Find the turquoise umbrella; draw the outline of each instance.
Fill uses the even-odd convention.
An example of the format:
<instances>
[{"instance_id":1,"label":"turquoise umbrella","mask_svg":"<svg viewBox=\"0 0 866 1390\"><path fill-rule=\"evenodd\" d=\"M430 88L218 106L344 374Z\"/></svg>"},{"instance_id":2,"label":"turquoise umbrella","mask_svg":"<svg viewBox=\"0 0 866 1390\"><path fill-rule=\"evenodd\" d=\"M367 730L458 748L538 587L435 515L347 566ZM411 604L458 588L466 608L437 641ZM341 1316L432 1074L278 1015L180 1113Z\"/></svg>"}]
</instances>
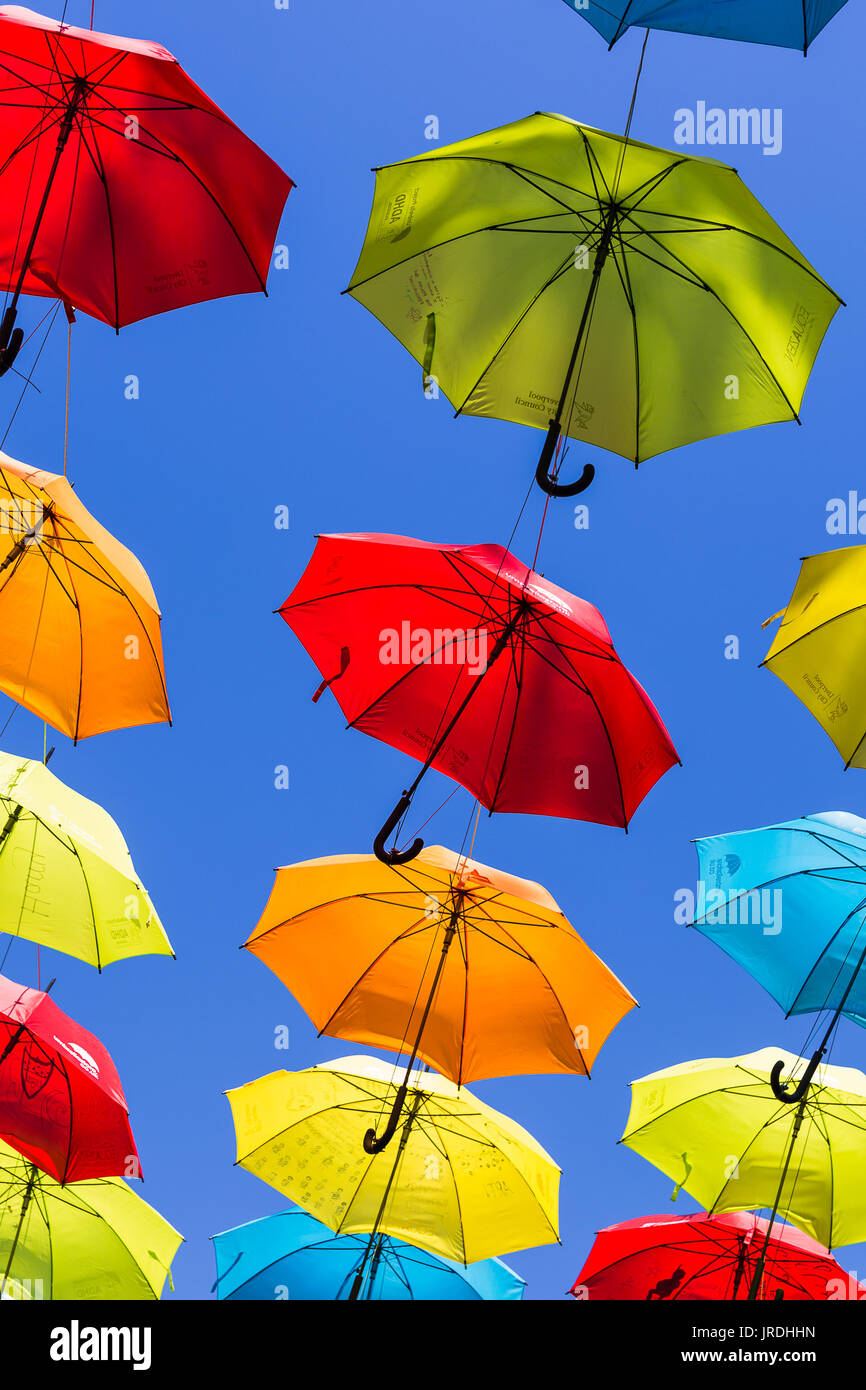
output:
<instances>
[{"instance_id":1,"label":"turquoise umbrella","mask_svg":"<svg viewBox=\"0 0 866 1390\"><path fill-rule=\"evenodd\" d=\"M805 1076L793 1093L774 1083L779 1100L800 1099L831 1041L841 1015L866 1027L866 884L866 820L844 812L827 812L757 829L696 840L700 867L698 899L693 927L716 944L755 978L788 1015L832 1012L826 1032Z\"/></svg>"},{"instance_id":2,"label":"turquoise umbrella","mask_svg":"<svg viewBox=\"0 0 866 1390\"><path fill-rule=\"evenodd\" d=\"M845 4L847 0L565 0L568 6L590 23L612 47L630 27L665 30L799 49L805 53L813 40Z\"/></svg>"},{"instance_id":3,"label":"turquoise umbrella","mask_svg":"<svg viewBox=\"0 0 866 1390\"><path fill-rule=\"evenodd\" d=\"M213 1237L217 1271L215 1289L219 1300L348 1300L357 1281L361 1300L434 1300L439 1301L520 1300L526 1282L498 1258L465 1266L442 1259L389 1236L335 1235L333 1231L299 1209L290 1210L239 1226Z\"/></svg>"}]
</instances>

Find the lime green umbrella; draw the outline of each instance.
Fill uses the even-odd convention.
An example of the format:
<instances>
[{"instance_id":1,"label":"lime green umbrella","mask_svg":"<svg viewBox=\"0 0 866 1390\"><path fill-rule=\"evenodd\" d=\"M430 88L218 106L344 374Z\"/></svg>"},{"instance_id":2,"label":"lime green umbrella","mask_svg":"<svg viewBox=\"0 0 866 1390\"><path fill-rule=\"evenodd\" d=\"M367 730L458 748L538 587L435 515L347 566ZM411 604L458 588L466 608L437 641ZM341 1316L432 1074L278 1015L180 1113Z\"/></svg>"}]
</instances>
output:
<instances>
[{"instance_id":1,"label":"lime green umbrella","mask_svg":"<svg viewBox=\"0 0 866 1390\"><path fill-rule=\"evenodd\" d=\"M137 877L127 846L117 825L104 809L65 786L44 764L0 752L0 930L77 957L99 968L115 961L144 954L173 955L172 948L147 893Z\"/></svg>"},{"instance_id":2,"label":"lime green umbrella","mask_svg":"<svg viewBox=\"0 0 866 1390\"><path fill-rule=\"evenodd\" d=\"M825 332L840 302L730 167L714 161L639 143L543 112L507 126L379 169L367 235L348 292L368 308L423 365L425 383L436 381L458 412L535 425L548 431L537 474L539 483L554 495L573 495L592 481L592 464L575 485L555 482L561 458L554 459L561 433L639 462L660 452L716 435L798 417L804 390Z\"/></svg>"},{"instance_id":3,"label":"lime green umbrella","mask_svg":"<svg viewBox=\"0 0 866 1390\"><path fill-rule=\"evenodd\" d=\"M0 1140L0 1296L16 1299L91 1300L158 1300L182 1237L121 1178L106 1178L72 1183L62 1186Z\"/></svg>"},{"instance_id":4,"label":"lime green umbrella","mask_svg":"<svg viewBox=\"0 0 866 1390\"><path fill-rule=\"evenodd\" d=\"M866 1240L866 1075L852 1068L820 1065L799 1104L788 1104L775 1096L771 1077L781 1058L781 1072L787 1079L802 1076L808 1061L774 1047L739 1057L704 1059L681 1064L633 1082L631 1111L621 1142L658 1167L712 1214L770 1207L828 1247Z\"/></svg>"}]
</instances>

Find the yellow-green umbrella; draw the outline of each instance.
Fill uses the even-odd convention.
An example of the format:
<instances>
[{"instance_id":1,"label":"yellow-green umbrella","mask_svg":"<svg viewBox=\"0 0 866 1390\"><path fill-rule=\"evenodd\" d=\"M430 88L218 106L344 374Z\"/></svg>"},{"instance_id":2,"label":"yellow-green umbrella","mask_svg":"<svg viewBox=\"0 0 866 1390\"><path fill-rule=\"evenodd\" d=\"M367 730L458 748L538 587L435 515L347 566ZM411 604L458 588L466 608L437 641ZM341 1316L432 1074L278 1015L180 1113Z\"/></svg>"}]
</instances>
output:
<instances>
[{"instance_id":1,"label":"yellow-green umbrella","mask_svg":"<svg viewBox=\"0 0 866 1390\"><path fill-rule=\"evenodd\" d=\"M845 767L866 768L866 546L858 544L804 558L793 594L785 610L764 624L765 628L779 616L782 620L763 665L785 684L815 718L845 760Z\"/></svg>"},{"instance_id":2,"label":"yellow-green umbrella","mask_svg":"<svg viewBox=\"0 0 866 1390\"><path fill-rule=\"evenodd\" d=\"M375 194L365 241L347 292L368 308L423 365L426 382L436 381L458 412L534 425L549 431L536 476L545 490L567 496L589 484L594 470L588 464L578 485L550 482L549 466L561 433L638 462L679 445L771 422L797 419L809 375L826 329L841 302L742 182L734 169L711 159L666 150L600 131L560 115L537 113L526 119L376 170Z\"/></svg>"},{"instance_id":3,"label":"yellow-green umbrella","mask_svg":"<svg viewBox=\"0 0 866 1390\"><path fill-rule=\"evenodd\" d=\"M341 1235L380 1231L464 1264L557 1240L559 1168L532 1136L510 1119L435 1073L413 1073L393 1150L370 1157L364 1150L363 1136L392 1106L397 1089L394 1067L378 1059L356 1055L294 1073L278 1071L228 1092L237 1138L237 1162Z\"/></svg>"},{"instance_id":4,"label":"yellow-green umbrella","mask_svg":"<svg viewBox=\"0 0 866 1390\"><path fill-rule=\"evenodd\" d=\"M14 1299L93 1300L158 1300L182 1237L121 1178L105 1178L61 1185L0 1140L0 1294Z\"/></svg>"},{"instance_id":5,"label":"yellow-green umbrella","mask_svg":"<svg viewBox=\"0 0 866 1390\"><path fill-rule=\"evenodd\" d=\"M125 841L115 822L104 809L67 787L43 764L0 752L0 930L76 957L100 968L115 961L144 954L173 955L172 948L146 891L139 881Z\"/></svg>"},{"instance_id":6,"label":"yellow-green umbrella","mask_svg":"<svg viewBox=\"0 0 866 1390\"><path fill-rule=\"evenodd\" d=\"M739 1057L696 1060L648 1075L632 1083L632 1104L622 1142L666 1173L712 1214L772 1207L828 1248L866 1240L866 1076L857 1069L820 1064L803 1099L796 1105L777 1099L771 1077L781 1058L781 1074L789 1079L805 1072L807 1061L778 1048L767 1048Z\"/></svg>"}]
</instances>

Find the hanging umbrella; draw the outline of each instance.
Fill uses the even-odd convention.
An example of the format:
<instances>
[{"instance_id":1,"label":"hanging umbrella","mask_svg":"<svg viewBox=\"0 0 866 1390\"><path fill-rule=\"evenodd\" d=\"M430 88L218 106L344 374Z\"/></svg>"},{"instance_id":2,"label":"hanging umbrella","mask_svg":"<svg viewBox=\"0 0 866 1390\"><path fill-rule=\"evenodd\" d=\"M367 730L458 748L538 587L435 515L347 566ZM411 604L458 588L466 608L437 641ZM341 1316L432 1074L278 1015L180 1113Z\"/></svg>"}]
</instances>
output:
<instances>
[{"instance_id":1,"label":"hanging umbrella","mask_svg":"<svg viewBox=\"0 0 866 1390\"><path fill-rule=\"evenodd\" d=\"M297 1208L242 1225L212 1238L217 1270L216 1297L227 1301L285 1299L322 1301L348 1298L358 1272L363 1269L360 1299L379 1301L438 1301L521 1300L526 1282L499 1259L481 1261L468 1267L435 1256L385 1234L375 1237L373 1254L366 1260L368 1237L360 1235L335 1236L331 1230Z\"/></svg>"},{"instance_id":2,"label":"hanging umbrella","mask_svg":"<svg viewBox=\"0 0 866 1390\"><path fill-rule=\"evenodd\" d=\"M704 1059L665 1069L633 1082L631 1112L621 1141L659 1168L712 1214L772 1207L772 1221L780 1213L828 1248L866 1239L866 1189L861 1181L866 1155L866 1076L856 1069L822 1065L796 1107L777 1099L769 1078L780 1055L785 1076L803 1072L807 1062L781 1049L766 1048L738 1058Z\"/></svg>"},{"instance_id":3,"label":"hanging umbrella","mask_svg":"<svg viewBox=\"0 0 866 1390\"><path fill-rule=\"evenodd\" d=\"M459 1085L486 1077L545 1072L569 1072L587 1076L607 1036L636 1001L576 933L550 895L538 885L506 874L437 846L425 849L411 865L396 869L369 855L328 857L280 869L262 918L245 945L285 983L322 1034L411 1054L404 1079L406 1087L417 1056ZM401 1086L385 1136L365 1139L369 1151L378 1151L392 1137L406 1097Z\"/></svg>"},{"instance_id":4,"label":"hanging umbrella","mask_svg":"<svg viewBox=\"0 0 866 1390\"><path fill-rule=\"evenodd\" d=\"M103 1300L117 1301L158 1299L182 1237L118 1176L61 1185L0 1141L0 1291L12 1297L78 1301Z\"/></svg>"},{"instance_id":5,"label":"hanging umbrella","mask_svg":"<svg viewBox=\"0 0 866 1390\"><path fill-rule=\"evenodd\" d=\"M23 341L23 330L14 326L21 293L60 299L116 328L164 311L228 295L264 291L274 239L292 181L193 83L170 53L157 43L108 35L64 24L18 6L1 6L0 15L0 276L10 297L0 332L0 375L10 367Z\"/></svg>"},{"instance_id":6,"label":"hanging umbrella","mask_svg":"<svg viewBox=\"0 0 866 1390\"><path fill-rule=\"evenodd\" d=\"M377 856L397 865L410 861L424 845L418 838L407 852L385 851L385 841L405 815L417 787L431 766L465 786L488 810L561 816L624 827L655 782L679 759L655 707L619 659L599 610L543 579L500 546L440 546L408 538L379 535L321 536L303 576L279 611L314 660L324 679L314 699L329 685L349 723L422 761L423 767L388 819L373 845Z\"/></svg>"},{"instance_id":7,"label":"hanging umbrella","mask_svg":"<svg viewBox=\"0 0 866 1390\"><path fill-rule=\"evenodd\" d=\"M435 379L459 414L474 414L547 429L537 473L538 483L553 495L573 495L590 484L595 468L588 463L576 484L552 481L550 467L562 434L640 462L660 452L720 434L799 417L803 394L823 337L840 302L729 166L595 130L562 116L539 112L519 122L378 170L365 245L347 291L379 319Z\"/></svg>"},{"instance_id":8,"label":"hanging umbrella","mask_svg":"<svg viewBox=\"0 0 866 1390\"><path fill-rule=\"evenodd\" d=\"M278 1071L228 1092L237 1138L237 1162L340 1234L390 1235L442 1257L467 1264L527 1247L558 1242L557 1215L560 1170L532 1136L508 1118L435 1073L414 1073L396 1155L368 1156L362 1145L364 1133L392 1106L395 1094L394 1068L379 1059L361 1056L332 1061L297 1073Z\"/></svg>"},{"instance_id":9,"label":"hanging umbrella","mask_svg":"<svg viewBox=\"0 0 866 1390\"><path fill-rule=\"evenodd\" d=\"M866 546L850 546L804 558L795 589L786 609L767 621L765 626L782 617L774 642L762 664L789 687L828 735L849 767L866 768L866 576Z\"/></svg>"},{"instance_id":10,"label":"hanging umbrella","mask_svg":"<svg viewBox=\"0 0 866 1390\"><path fill-rule=\"evenodd\" d=\"M173 955L173 950L145 889L138 879L125 840L107 811L64 785L43 764L0 752L0 931L64 952L101 969L109 963L140 955Z\"/></svg>"},{"instance_id":11,"label":"hanging umbrella","mask_svg":"<svg viewBox=\"0 0 866 1390\"><path fill-rule=\"evenodd\" d=\"M797 1101L829 1048L842 1014L866 1027L866 871L866 821L843 812L829 812L755 830L697 840L703 896L693 926L747 970L789 1015L828 1011L832 1014L804 1075L793 1091L780 1085L781 1062L771 1082L779 1100Z\"/></svg>"},{"instance_id":12,"label":"hanging umbrella","mask_svg":"<svg viewBox=\"0 0 866 1390\"><path fill-rule=\"evenodd\" d=\"M612 47L630 27L664 30L799 49L806 53L811 42L845 4L847 0L721 0L635 0L565 0L566 4L590 23Z\"/></svg>"},{"instance_id":13,"label":"hanging umbrella","mask_svg":"<svg viewBox=\"0 0 866 1390\"><path fill-rule=\"evenodd\" d=\"M114 1175L140 1177L140 1166L121 1083L112 1059L100 1041L57 1008L45 992L22 986L0 975L0 1138L60 1183Z\"/></svg>"},{"instance_id":14,"label":"hanging umbrella","mask_svg":"<svg viewBox=\"0 0 866 1390\"><path fill-rule=\"evenodd\" d=\"M0 453L0 659L0 690L74 740L111 730L170 721L163 663L159 608L149 580L139 561L88 513L65 478L29 467Z\"/></svg>"},{"instance_id":15,"label":"hanging umbrella","mask_svg":"<svg viewBox=\"0 0 866 1390\"><path fill-rule=\"evenodd\" d=\"M723 1215L653 1216L622 1222L599 1231L588 1258L570 1293L585 1300L652 1301L746 1301L761 1249L769 1237L759 1298L764 1300L825 1301L837 1298L843 1288L847 1297L866 1297L866 1288L852 1280L824 1247L791 1225L777 1221L770 1232L768 1222L752 1213L736 1212Z\"/></svg>"}]
</instances>

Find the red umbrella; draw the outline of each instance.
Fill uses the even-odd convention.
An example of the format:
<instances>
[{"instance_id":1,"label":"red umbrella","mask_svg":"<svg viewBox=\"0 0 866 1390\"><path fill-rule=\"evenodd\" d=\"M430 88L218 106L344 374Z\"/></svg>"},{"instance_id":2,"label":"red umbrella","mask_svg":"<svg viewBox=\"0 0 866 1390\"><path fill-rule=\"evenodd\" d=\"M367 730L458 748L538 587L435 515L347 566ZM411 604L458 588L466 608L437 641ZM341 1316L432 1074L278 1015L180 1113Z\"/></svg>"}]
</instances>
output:
<instances>
[{"instance_id":1,"label":"red umbrella","mask_svg":"<svg viewBox=\"0 0 866 1390\"><path fill-rule=\"evenodd\" d=\"M577 1298L630 1301L747 1301L751 1282L768 1230L768 1222L747 1211L720 1215L650 1216L617 1224L599 1232L584 1268L570 1292ZM866 1289L849 1276L822 1245L793 1226L777 1221L772 1227L760 1296L762 1300L821 1301L866 1296Z\"/></svg>"},{"instance_id":2,"label":"red umbrella","mask_svg":"<svg viewBox=\"0 0 866 1390\"><path fill-rule=\"evenodd\" d=\"M22 986L0 975L0 1138L61 1183L115 1175L141 1176L121 1083L110 1056L101 1043L54 1005L45 992Z\"/></svg>"},{"instance_id":3,"label":"red umbrella","mask_svg":"<svg viewBox=\"0 0 866 1390\"><path fill-rule=\"evenodd\" d=\"M12 295L0 332L0 375L10 367L23 341L22 329L13 330L20 293L58 298L116 327L170 309L227 295L264 290L276 231L292 182L192 81L169 52L154 42L120 38L63 24L18 6L0 6L0 281Z\"/></svg>"},{"instance_id":4,"label":"red umbrella","mask_svg":"<svg viewBox=\"0 0 866 1390\"><path fill-rule=\"evenodd\" d=\"M350 724L418 758L424 765L377 837L374 850L384 862L403 863L421 851L420 839L405 853L384 850L384 841L402 819L425 772L433 766L463 785L489 810L552 815L624 827L653 784L679 759L666 730L648 697L617 656L603 618L593 606L546 581L499 545L444 546L388 535L333 535L320 537L308 567L280 612L312 657L325 679L314 699L329 685Z\"/></svg>"}]
</instances>

